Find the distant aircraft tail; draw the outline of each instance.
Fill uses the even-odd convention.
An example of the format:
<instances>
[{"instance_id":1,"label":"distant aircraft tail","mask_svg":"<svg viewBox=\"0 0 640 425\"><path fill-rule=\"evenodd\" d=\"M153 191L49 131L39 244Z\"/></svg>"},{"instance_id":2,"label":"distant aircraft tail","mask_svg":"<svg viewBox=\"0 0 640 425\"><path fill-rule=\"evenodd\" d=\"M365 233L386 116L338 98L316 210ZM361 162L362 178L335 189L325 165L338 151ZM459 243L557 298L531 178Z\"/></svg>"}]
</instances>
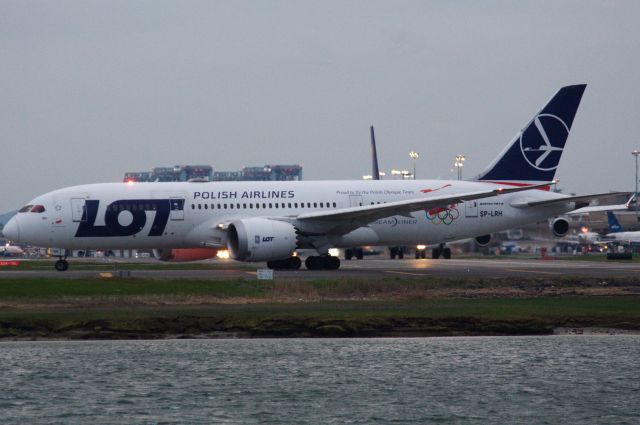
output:
<instances>
[{"instance_id":1,"label":"distant aircraft tail","mask_svg":"<svg viewBox=\"0 0 640 425\"><path fill-rule=\"evenodd\" d=\"M623 232L624 230L614 213L610 211L607 212L608 221L609 233L616 233Z\"/></svg>"},{"instance_id":2,"label":"distant aircraft tail","mask_svg":"<svg viewBox=\"0 0 640 425\"><path fill-rule=\"evenodd\" d=\"M503 151L475 180L526 185L553 180L576 113L587 84L562 87L549 101L515 137Z\"/></svg>"}]
</instances>

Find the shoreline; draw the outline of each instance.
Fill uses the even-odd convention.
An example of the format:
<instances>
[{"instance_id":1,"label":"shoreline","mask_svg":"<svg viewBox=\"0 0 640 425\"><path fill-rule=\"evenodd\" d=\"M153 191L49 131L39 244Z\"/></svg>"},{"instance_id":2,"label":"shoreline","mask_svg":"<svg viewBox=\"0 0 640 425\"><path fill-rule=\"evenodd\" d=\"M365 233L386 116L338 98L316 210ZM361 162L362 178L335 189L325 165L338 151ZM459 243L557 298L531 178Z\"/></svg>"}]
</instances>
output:
<instances>
[{"instance_id":1,"label":"shoreline","mask_svg":"<svg viewBox=\"0 0 640 425\"><path fill-rule=\"evenodd\" d=\"M97 318L81 319L65 315L54 318L35 317L27 318L0 319L0 341L31 340L109 340L172 339L324 338L446 337L467 336L576 335L640 335L640 319L632 320L625 318L546 317L515 319L491 319L478 316L454 317L420 317L382 314L376 317L352 318L332 318L332 313L319 315L327 318L320 319L312 314L304 316L285 316L257 317L250 315L241 318L234 315L183 314L149 315L133 318L108 317L108 314L97 314Z\"/></svg>"}]
</instances>

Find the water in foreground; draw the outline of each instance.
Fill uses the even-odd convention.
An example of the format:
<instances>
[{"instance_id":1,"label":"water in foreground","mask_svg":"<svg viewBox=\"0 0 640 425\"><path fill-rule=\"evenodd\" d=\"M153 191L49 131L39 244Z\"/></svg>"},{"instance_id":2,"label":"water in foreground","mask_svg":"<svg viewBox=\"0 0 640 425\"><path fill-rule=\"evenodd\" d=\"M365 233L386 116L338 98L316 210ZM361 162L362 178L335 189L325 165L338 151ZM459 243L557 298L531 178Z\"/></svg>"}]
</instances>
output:
<instances>
[{"instance_id":1,"label":"water in foreground","mask_svg":"<svg viewBox=\"0 0 640 425\"><path fill-rule=\"evenodd\" d=\"M3 423L47 423L74 424L97 423L384 423L570 423L640 423L640 336L479 337L469 338L180 340L150 341L36 342L0 343L0 410Z\"/></svg>"}]
</instances>

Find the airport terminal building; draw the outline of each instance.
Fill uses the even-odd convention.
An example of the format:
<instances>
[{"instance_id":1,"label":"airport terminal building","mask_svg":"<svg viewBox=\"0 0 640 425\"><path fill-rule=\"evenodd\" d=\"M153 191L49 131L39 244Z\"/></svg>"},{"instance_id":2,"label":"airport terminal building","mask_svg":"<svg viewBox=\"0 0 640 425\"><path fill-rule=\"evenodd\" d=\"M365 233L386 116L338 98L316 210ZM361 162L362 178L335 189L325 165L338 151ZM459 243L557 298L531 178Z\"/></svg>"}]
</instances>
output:
<instances>
[{"instance_id":1,"label":"airport terminal building","mask_svg":"<svg viewBox=\"0 0 640 425\"><path fill-rule=\"evenodd\" d=\"M246 167L236 171L214 171L213 167L209 165L177 165L172 167L155 167L152 171L132 172L126 172L123 181L146 182L169 182L192 181L297 181L302 180L302 166L298 165L270 165Z\"/></svg>"}]
</instances>

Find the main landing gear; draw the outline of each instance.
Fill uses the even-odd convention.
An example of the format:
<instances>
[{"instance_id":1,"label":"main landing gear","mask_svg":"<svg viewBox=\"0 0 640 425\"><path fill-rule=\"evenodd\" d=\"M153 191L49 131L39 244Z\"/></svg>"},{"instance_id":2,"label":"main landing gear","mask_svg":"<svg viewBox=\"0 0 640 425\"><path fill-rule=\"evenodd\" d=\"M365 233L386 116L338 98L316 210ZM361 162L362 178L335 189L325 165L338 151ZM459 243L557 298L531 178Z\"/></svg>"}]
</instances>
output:
<instances>
[{"instance_id":1,"label":"main landing gear","mask_svg":"<svg viewBox=\"0 0 640 425\"><path fill-rule=\"evenodd\" d=\"M445 259L450 259L451 257L451 249L445 246L445 244L441 244L437 247L432 249L432 259L437 259L441 256Z\"/></svg>"},{"instance_id":2,"label":"main landing gear","mask_svg":"<svg viewBox=\"0 0 640 425\"><path fill-rule=\"evenodd\" d=\"M340 261L338 257L327 255L323 255L321 256L310 256L306 258L305 264L306 268L310 270L337 270L340 266Z\"/></svg>"},{"instance_id":3,"label":"main landing gear","mask_svg":"<svg viewBox=\"0 0 640 425\"><path fill-rule=\"evenodd\" d=\"M300 268L302 263L299 257L295 256L286 259L280 260L275 260L267 261L267 266L269 269L292 270L296 270Z\"/></svg>"},{"instance_id":4,"label":"main landing gear","mask_svg":"<svg viewBox=\"0 0 640 425\"><path fill-rule=\"evenodd\" d=\"M67 270L69 266L68 262L66 261L66 257L59 257L59 260L56 261L54 265L54 266L56 270L62 272Z\"/></svg>"}]
</instances>

